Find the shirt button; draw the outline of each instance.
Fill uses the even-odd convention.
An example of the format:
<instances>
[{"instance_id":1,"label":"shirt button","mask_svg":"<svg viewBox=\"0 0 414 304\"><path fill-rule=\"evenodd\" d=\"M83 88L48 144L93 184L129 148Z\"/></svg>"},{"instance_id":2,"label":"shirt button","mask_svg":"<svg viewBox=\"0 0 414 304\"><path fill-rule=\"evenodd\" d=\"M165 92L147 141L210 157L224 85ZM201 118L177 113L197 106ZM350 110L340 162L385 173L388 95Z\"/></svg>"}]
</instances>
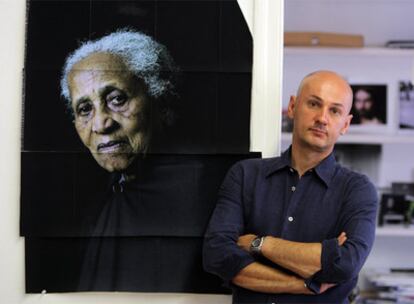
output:
<instances>
[{"instance_id":1,"label":"shirt button","mask_svg":"<svg viewBox=\"0 0 414 304\"><path fill-rule=\"evenodd\" d=\"M289 216L291 217L288 217L288 221L291 222L293 221L293 217Z\"/></svg>"},{"instance_id":2,"label":"shirt button","mask_svg":"<svg viewBox=\"0 0 414 304\"><path fill-rule=\"evenodd\" d=\"M296 187L294 186L293 187L292 185L291 190L293 193L296 189Z\"/></svg>"}]
</instances>

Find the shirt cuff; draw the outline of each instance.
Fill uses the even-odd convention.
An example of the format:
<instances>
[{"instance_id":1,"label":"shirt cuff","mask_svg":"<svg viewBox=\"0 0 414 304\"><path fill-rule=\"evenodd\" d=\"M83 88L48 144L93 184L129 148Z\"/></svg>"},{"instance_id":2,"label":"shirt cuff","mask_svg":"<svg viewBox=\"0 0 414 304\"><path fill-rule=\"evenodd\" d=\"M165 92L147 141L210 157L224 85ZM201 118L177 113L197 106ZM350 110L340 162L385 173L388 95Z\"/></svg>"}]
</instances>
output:
<instances>
[{"instance_id":1,"label":"shirt cuff","mask_svg":"<svg viewBox=\"0 0 414 304\"><path fill-rule=\"evenodd\" d=\"M247 252L243 252L239 255L233 256L233 262L231 262L225 263L224 270L224 279L230 281L244 268L255 261L255 258L248 253Z\"/></svg>"},{"instance_id":2,"label":"shirt cuff","mask_svg":"<svg viewBox=\"0 0 414 304\"><path fill-rule=\"evenodd\" d=\"M329 269L334 262L339 258L340 258L340 253L339 246L337 238L336 238L331 239L322 241L322 246L321 263L322 271Z\"/></svg>"},{"instance_id":3,"label":"shirt cuff","mask_svg":"<svg viewBox=\"0 0 414 304\"><path fill-rule=\"evenodd\" d=\"M305 280L305 285L309 290L315 294L319 294L320 293L321 283L319 283L313 280L313 277L312 277Z\"/></svg>"},{"instance_id":4,"label":"shirt cuff","mask_svg":"<svg viewBox=\"0 0 414 304\"><path fill-rule=\"evenodd\" d=\"M332 266L337 260L341 255L337 238L322 241L321 265L321 270L316 273L312 278L313 281L320 282L324 282L328 283L333 281L333 275Z\"/></svg>"}]
</instances>

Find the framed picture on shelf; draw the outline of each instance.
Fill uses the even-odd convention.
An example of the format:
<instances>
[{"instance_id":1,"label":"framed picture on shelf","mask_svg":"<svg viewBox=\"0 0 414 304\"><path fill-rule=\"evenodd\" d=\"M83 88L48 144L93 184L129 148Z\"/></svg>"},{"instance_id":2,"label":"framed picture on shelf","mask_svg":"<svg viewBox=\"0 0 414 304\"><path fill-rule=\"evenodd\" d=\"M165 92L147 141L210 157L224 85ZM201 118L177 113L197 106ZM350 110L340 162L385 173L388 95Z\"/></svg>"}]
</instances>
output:
<instances>
[{"instance_id":1,"label":"framed picture on shelf","mask_svg":"<svg viewBox=\"0 0 414 304\"><path fill-rule=\"evenodd\" d=\"M399 128L402 130L414 130L414 87L412 81L400 81L399 84Z\"/></svg>"},{"instance_id":2,"label":"framed picture on shelf","mask_svg":"<svg viewBox=\"0 0 414 304\"><path fill-rule=\"evenodd\" d=\"M387 109L388 108L387 89L387 85L385 84L357 83L359 84L352 83L351 87L353 91L353 103L351 113L353 116L351 123L350 131L373 132L381 132L385 131L389 122L389 117Z\"/></svg>"}]
</instances>

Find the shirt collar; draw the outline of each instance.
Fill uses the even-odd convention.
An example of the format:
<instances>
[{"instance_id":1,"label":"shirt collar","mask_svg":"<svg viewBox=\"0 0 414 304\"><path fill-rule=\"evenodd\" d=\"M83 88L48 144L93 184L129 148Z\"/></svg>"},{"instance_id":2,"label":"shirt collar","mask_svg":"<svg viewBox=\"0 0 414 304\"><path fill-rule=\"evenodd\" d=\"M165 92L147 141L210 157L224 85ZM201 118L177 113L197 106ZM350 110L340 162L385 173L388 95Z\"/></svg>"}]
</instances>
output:
<instances>
[{"instance_id":1,"label":"shirt collar","mask_svg":"<svg viewBox=\"0 0 414 304\"><path fill-rule=\"evenodd\" d=\"M314 168L318 176L322 179L328 188L331 182L335 171L336 161L334 156L333 152Z\"/></svg>"},{"instance_id":2,"label":"shirt collar","mask_svg":"<svg viewBox=\"0 0 414 304\"><path fill-rule=\"evenodd\" d=\"M313 168L319 178L328 186L330 185L333 176L335 171L336 162L333 151L330 155L323 160L314 168ZM285 168L291 168L292 164L291 157L291 147L288 148L280 157L276 158L271 162L266 170L266 178L272 174Z\"/></svg>"},{"instance_id":3,"label":"shirt collar","mask_svg":"<svg viewBox=\"0 0 414 304\"><path fill-rule=\"evenodd\" d=\"M290 168L291 166L291 154L290 152L291 148L290 148L283 152L281 156L273 159L273 160L266 169L266 173L265 171L266 177L267 177L274 173L283 169L287 167Z\"/></svg>"}]
</instances>

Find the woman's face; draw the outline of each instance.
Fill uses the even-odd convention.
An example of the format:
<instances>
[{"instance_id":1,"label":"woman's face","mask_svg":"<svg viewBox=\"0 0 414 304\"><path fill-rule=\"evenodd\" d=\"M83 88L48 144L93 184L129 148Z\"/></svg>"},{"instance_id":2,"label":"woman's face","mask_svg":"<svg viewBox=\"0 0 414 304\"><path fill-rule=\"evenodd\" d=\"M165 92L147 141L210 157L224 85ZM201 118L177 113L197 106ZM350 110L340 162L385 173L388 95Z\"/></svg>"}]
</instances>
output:
<instances>
[{"instance_id":1,"label":"woman's face","mask_svg":"<svg viewBox=\"0 0 414 304\"><path fill-rule=\"evenodd\" d=\"M106 53L94 53L74 65L69 74L68 81L76 131L83 143L89 150L100 166L110 172L125 170L132 162L139 153L144 153L148 148L150 139L149 106L144 84L139 82L127 68L119 56Z\"/></svg>"}]
</instances>

